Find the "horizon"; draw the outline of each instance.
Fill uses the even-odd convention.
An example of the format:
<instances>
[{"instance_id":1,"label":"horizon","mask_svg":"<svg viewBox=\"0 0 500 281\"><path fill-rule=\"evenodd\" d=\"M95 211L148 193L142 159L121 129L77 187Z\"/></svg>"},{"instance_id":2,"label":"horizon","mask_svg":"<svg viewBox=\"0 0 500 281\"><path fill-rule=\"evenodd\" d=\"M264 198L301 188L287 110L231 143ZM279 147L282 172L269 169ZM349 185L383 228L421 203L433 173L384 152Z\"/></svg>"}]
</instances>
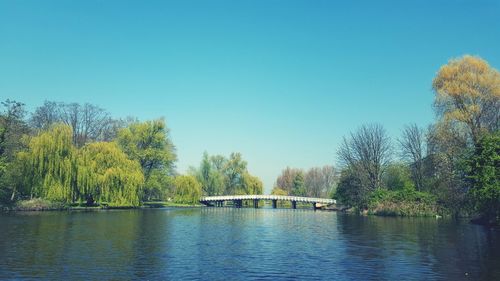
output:
<instances>
[{"instance_id":1,"label":"horizon","mask_svg":"<svg viewBox=\"0 0 500 281\"><path fill-rule=\"evenodd\" d=\"M434 121L432 80L439 68L451 59L467 54L480 56L498 69L500 65L498 15L500 3L493 1L449 1L410 3L391 1L376 3L364 2L363 10L352 3L341 4L319 1L313 6L304 1L267 1L247 2L217 1L208 3L201 1L156 3L148 7L135 1L21 2L0 2L0 89L2 100L8 98L25 103L30 113L45 100L96 104L108 111L115 119L133 116L143 120L165 117L177 154L177 171L184 174L190 166L198 167L204 151L227 156L232 152L240 152L248 164L249 171L264 182L264 193L269 193L282 170L287 167L307 169L317 166L337 165L337 150L342 138L365 123L383 123L394 144L402 128L412 122L424 128Z\"/></svg>"}]
</instances>

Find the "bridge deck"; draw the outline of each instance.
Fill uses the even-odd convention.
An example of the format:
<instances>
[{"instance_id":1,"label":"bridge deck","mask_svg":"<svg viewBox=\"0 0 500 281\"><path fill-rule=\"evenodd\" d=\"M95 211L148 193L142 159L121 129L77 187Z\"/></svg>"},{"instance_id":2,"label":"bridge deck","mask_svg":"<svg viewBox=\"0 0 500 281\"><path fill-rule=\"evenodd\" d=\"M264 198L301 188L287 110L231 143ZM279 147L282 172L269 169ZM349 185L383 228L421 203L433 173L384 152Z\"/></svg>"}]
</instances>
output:
<instances>
[{"instance_id":1,"label":"bridge deck","mask_svg":"<svg viewBox=\"0 0 500 281\"><path fill-rule=\"evenodd\" d=\"M312 203L331 204L335 204L337 200L331 199L321 198L303 197L293 196L271 195L229 195L225 196L208 196L200 198L200 202L212 202L221 201L244 200L269 200L290 201Z\"/></svg>"}]
</instances>

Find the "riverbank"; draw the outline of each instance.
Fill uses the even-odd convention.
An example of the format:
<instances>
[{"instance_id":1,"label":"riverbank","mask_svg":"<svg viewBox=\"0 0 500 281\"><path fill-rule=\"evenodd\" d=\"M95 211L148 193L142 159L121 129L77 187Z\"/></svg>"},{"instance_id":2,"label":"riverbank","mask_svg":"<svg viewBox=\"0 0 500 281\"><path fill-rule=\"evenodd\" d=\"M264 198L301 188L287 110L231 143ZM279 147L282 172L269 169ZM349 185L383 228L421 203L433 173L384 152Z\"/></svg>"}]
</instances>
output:
<instances>
[{"instance_id":1,"label":"riverbank","mask_svg":"<svg viewBox=\"0 0 500 281\"><path fill-rule=\"evenodd\" d=\"M200 207L203 205L186 204L178 203L167 201L149 202L145 202L140 206L110 206L106 204L93 206L88 206L77 204L67 204L60 202L56 202L38 198L27 200L21 200L14 203L10 205L0 205L0 210L5 211L63 211L74 210L87 211L98 210L119 209L154 208L164 208L168 207L177 208L187 208Z\"/></svg>"}]
</instances>

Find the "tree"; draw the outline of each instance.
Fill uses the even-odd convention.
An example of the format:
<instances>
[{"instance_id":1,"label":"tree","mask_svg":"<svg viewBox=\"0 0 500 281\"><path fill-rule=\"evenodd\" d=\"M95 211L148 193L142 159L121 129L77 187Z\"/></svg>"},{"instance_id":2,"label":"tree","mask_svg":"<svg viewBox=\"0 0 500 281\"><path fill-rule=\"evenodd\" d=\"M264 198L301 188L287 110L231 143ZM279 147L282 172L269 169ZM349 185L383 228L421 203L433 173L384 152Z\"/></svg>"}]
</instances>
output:
<instances>
[{"instance_id":1,"label":"tree","mask_svg":"<svg viewBox=\"0 0 500 281\"><path fill-rule=\"evenodd\" d=\"M223 173L225 177L225 194L229 195L236 194L244 190L243 176L247 170L247 162L243 160L240 153L231 153L230 158L226 161L223 169Z\"/></svg>"},{"instance_id":2,"label":"tree","mask_svg":"<svg viewBox=\"0 0 500 281\"><path fill-rule=\"evenodd\" d=\"M304 180L305 187L307 196L314 197L328 197L331 193L334 187L336 181L336 177L335 170L333 166L325 166L323 167L314 167L310 169L305 173Z\"/></svg>"},{"instance_id":3,"label":"tree","mask_svg":"<svg viewBox=\"0 0 500 281\"><path fill-rule=\"evenodd\" d=\"M342 171L339 181L334 198L338 200L342 205L346 205L348 207L355 207L362 210L367 208L369 200L370 191L360 178L358 173L348 168Z\"/></svg>"},{"instance_id":4,"label":"tree","mask_svg":"<svg viewBox=\"0 0 500 281\"><path fill-rule=\"evenodd\" d=\"M425 138L425 134L424 130L420 128L415 124L412 124L405 127L403 131L402 138L398 140L401 147L402 156L407 162L411 167L411 171L412 179L414 183L417 190L422 190L424 183L424 159L426 156L425 148L426 148Z\"/></svg>"},{"instance_id":5,"label":"tree","mask_svg":"<svg viewBox=\"0 0 500 281\"><path fill-rule=\"evenodd\" d=\"M287 196L289 194L286 191L278 187L274 187L271 193L273 195Z\"/></svg>"},{"instance_id":6,"label":"tree","mask_svg":"<svg viewBox=\"0 0 500 281\"><path fill-rule=\"evenodd\" d=\"M263 192L263 184L261 180L257 177L251 175L247 172L245 172L243 176L243 186L245 194L253 195L256 194L262 194Z\"/></svg>"},{"instance_id":7,"label":"tree","mask_svg":"<svg viewBox=\"0 0 500 281\"><path fill-rule=\"evenodd\" d=\"M390 140L385 130L381 125L374 124L364 125L354 133L350 133L350 138L344 138L338 153L340 159L344 165L359 174L359 179L366 179L366 184L369 190L373 190L380 186L381 176L390 159L390 149L391 147Z\"/></svg>"},{"instance_id":8,"label":"tree","mask_svg":"<svg viewBox=\"0 0 500 281\"><path fill-rule=\"evenodd\" d=\"M466 170L467 176L471 183L472 187L470 191L476 209L479 213L482 220L488 223L500 223L500 130L494 133L485 135L480 138L478 144L473 152L466 160Z\"/></svg>"},{"instance_id":9,"label":"tree","mask_svg":"<svg viewBox=\"0 0 500 281\"><path fill-rule=\"evenodd\" d=\"M282 171L281 175L277 178L276 183L276 187L286 191L288 195L289 194L293 194L292 193L294 186L294 181L298 173L304 173L299 169L295 169L288 167Z\"/></svg>"},{"instance_id":10,"label":"tree","mask_svg":"<svg viewBox=\"0 0 500 281\"><path fill-rule=\"evenodd\" d=\"M174 178L174 201L178 203L189 204L197 204L202 196L202 192L201 185L194 176L186 175L181 175Z\"/></svg>"},{"instance_id":11,"label":"tree","mask_svg":"<svg viewBox=\"0 0 500 281\"><path fill-rule=\"evenodd\" d=\"M209 196L216 195L220 195L223 193L224 185L224 180L223 176L219 170L215 166L212 162L211 159L205 151L199 169L194 172L202 186L203 193Z\"/></svg>"},{"instance_id":12,"label":"tree","mask_svg":"<svg viewBox=\"0 0 500 281\"><path fill-rule=\"evenodd\" d=\"M407 165L400 163L396 163L394 164L390 164L386 169L382 177L383 181L383 186L388 189L392 190L415 189L415 187L410 177L410 170Z\"/></svg>"},{"instance_id":13,"label":"tree","mask_svg":"<svg viewBox=\"0 0 500 281\"><path fill-rule=\"evenodd\" d=\"M164 119L158 119L156 120L130 124L129 127L119 130L117 140L118 143L122 149L130 158L138 161L142 169L145 179L143 200L151 200L155 194L160 194L166 186L158 185L167 179L159 179L162 177L168 177L173 176L174 170L174 163L176 160L175 148L169 136L169 131L165 123Z\"/></svg>"},{"instance_id":14,"label":"tree","mask_svg":"<svg viewBox=\"0 0 500 281\"><path fill-rule=\"evenodd\" d=\"M56 201L71 202L76 198L75 179L75 149L72 144L72 131L70 127L62 124L57 124L47 131L40 134L29 141L28 150L20 152L17 156L19 162L24 164L23 170L26 172L19 180L26 181L31 186L30 197L40 197Z\"/></svg>"},{"instance_id":15,"label":"tree","mask_svg":"<svg viewBox=\"0 0 500 281\"><path fill-rule=\"evenodd\" d=\"M304 181L304 177L302 171L301 173L297 173L294 179L293 183L293 187L291 195L300 196L307 196Z\"/></svg>"},{"instance_id":16,"label":"tree","mask_svg":"<svg viewBox=\"0 0 500 281\"><path fill-rule=\"evenodd\" d=\"M462 126L455 126L451 123L440 122L430 127L428 137L428 154L424 161L425 186L428 186L431 192L438 197L439 203L446 209L451 211L457 216L467 205L467 200L466 196L469 186L465 180L465 176L459 173L463 155L468 151L467 144L467 134Z\"/></svg>"},{"instance_id":17,"label":"tree","mask_svg":"<svg viewBox=\"0 0 500 281\"><path fill-rule=\"evenodd\" d=\"M130 159L127 156L114 142L97 142L85 145L78 153L77 168L77 179L78 193L81 199L85 200L88 205L92 205L96 201L101 203L105 202L112 206L139 206L140 202L141 187L143 186L144 178L141 168L138 162Z\"/></svg>"},{"instance_id":18,"label":"tree","mask_svg":"<svg viewBox=\"0 0 500 281\"><path fill-rule=\"evenodd\" d=\"M14 163L17 152L24 148L24 144L21 140L23 135L28 133L29 129L23 119L25 115L24 104L22 103L7 99L7 100L1 103L4 108L0 113L0 201L4 201L13 200L16 192L16 181L18 169Z\"/></svg>"},{"instance_id":19,"label":"tree","mask_svg":"<svg viewBox=\"0 0 500 281\"><path fill-rule=\"evenodd\" d=\"M441 67L433 81L433 88L436 93L436 96L434 104L438 115L442 118L442 122L451 123L455 122L465 125L473 143L477 145L482 133L487 132L492 132L498 130L500 125L500 93L500 73L489 65L486 61L478 57L466 55L460 58L450 60L447 65Z\"/></svg>"},{"instance_id":20,"label":"tree","mask_svg":"<svg viewBox=\"0 0 500 281\"><path fill-rule=\"evenodd\" d=\"M75 146L80 147L91 141L108 141L115 136L116 128L114 127L116 122L111 118L108 112L98 106L87 103L83 105L76 103L61 103L45 101L44 105L37 108L31 117L31 123L37 130L45 130L55 123L61 122L69 125L72 129L72 141Z\"/></svg>"}]
</instances>

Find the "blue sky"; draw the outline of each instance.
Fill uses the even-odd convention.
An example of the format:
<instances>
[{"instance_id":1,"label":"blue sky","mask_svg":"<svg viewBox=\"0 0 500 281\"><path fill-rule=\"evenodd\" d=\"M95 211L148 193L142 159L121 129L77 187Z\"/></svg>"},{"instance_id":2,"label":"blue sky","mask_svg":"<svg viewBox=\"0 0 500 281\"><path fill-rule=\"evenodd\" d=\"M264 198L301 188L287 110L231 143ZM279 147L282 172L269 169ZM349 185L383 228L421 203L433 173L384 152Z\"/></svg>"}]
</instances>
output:
<instances>
[{"instance_id":1,"label":"blue sky","mask_svg":"<svg viewBox=\"0 0 500 281\"><path fill-rule=\"evenodd\" d=\"M143 120L162 116L166 118L178 155L178 171L183 172L190 166L197 166L204 152L227 155L233 151L241 152L252 173L261 177L268 192L281 170L287 166L303 168L336 163L336 152L342 137L365 123L381 122L395 140L404 125L414 121L424 127L433 121L431 82L439 67L451 58L467 54L480 55L496 68L500 68L500 1L463 0L393 1L324 1L314 0L196 1L192 0L172 1L76 1L0 0L0 99L10 98L25 102L30 110L42 104L44 100L71 102L90 102L109 110L114 117L135 116Z\"/></svg>"}]
</instances>

